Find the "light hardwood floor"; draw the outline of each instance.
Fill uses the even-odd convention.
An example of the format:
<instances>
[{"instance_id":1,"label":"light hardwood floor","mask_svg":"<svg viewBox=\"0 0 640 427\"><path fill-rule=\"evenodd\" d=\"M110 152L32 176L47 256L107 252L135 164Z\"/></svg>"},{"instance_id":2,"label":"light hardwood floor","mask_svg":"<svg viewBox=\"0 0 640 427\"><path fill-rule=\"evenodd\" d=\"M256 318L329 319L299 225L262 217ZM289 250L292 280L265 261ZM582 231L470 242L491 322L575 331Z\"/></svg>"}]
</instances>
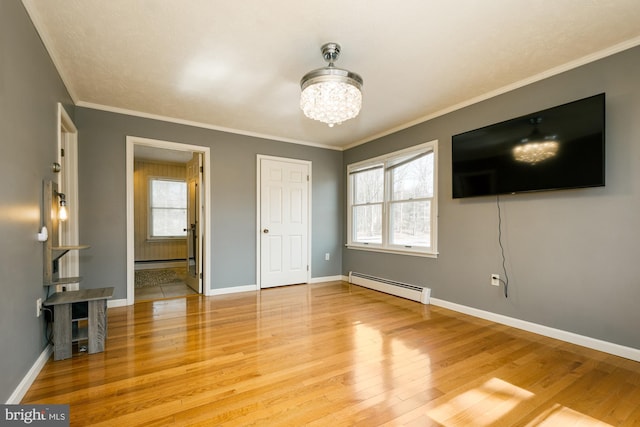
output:
<instances>
[{"instance_id":1,"label":"light hardwood floor","mask_svg":"<svg viewBox=\"0 0 640 427\"><path fill-rule=\"evenodd\" d=\"M71 425L130 426L134 425L325 426L507 426L538 425L623 426L640 425L640 367L639 363L432 306L428 306L340 282L294 286L215 297L196 296L109 309L106 351L95 355L79 354L71 359L47 363L22 403L70 403Z\"/></svg>"}]
</instances>

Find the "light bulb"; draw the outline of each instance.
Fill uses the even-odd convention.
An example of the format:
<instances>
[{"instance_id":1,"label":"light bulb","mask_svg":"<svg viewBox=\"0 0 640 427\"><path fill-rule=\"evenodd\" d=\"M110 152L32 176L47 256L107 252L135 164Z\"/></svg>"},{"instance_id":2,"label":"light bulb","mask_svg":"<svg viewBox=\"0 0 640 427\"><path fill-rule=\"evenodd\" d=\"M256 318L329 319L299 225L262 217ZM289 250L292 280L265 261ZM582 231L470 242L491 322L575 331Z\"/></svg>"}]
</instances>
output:
<instances>
[{"instance_id":1,"label":"light bulb","mask_svg":"<svg viewBox=\"0 0 640 427\"><path fill-rule=\"evenodd\" d=\"M58 214L58 218L60 221L64 221L68 219L68 215L67 210L65 205L61 204L59 208Z\"/></svg>"}]
</instances>

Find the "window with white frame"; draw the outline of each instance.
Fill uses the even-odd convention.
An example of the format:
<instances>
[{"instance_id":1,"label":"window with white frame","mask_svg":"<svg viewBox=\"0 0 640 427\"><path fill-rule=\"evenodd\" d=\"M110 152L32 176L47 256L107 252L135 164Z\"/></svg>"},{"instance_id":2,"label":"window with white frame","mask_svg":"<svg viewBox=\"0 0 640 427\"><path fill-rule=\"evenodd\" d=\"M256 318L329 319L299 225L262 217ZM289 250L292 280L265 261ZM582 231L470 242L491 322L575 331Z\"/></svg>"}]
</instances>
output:
<instances>
[{"instance_id":1,"label":"window with white frame","mask_svg":"<svg viewBox=\"0 0 640 427\"><path fill-rule=\"evenodd\" d=\"M436 188L437 140L347 166L348 180L348 246L353 248L431 256L437 256L436 240L437 208Z\"/></svg>"},{"instance_id":2,"label":"window with white frame","mask_svg":"<svg viewBox=\"0 0 640 427\"><path fill-rule=\"evenodd\" d=\"M149 239L183 238L186 236L187 220L187 181L163 178L149 178Z\"/></svg>"}]
</instances>

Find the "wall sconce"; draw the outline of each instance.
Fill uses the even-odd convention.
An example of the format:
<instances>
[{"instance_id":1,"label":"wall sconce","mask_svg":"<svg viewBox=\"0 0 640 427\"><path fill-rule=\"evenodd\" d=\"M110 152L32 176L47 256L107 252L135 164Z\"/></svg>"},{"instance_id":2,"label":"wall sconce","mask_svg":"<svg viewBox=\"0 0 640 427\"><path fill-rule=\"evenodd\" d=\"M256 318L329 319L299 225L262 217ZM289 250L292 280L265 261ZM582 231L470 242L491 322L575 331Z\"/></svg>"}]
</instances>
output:
<instances>
[{"instance_id":1,"label":"wall sconce","mask_svg":"<svg viewBox=\"0 0 640 427\"><path fill-rule=\"evenodd\" d=\"M68 213L66 207L66 198L65 194L57 192L56 191L56 195L60 198L58 213L58 218L60 221L64 221L68 219Z\"/></svg>"}]
</instances>

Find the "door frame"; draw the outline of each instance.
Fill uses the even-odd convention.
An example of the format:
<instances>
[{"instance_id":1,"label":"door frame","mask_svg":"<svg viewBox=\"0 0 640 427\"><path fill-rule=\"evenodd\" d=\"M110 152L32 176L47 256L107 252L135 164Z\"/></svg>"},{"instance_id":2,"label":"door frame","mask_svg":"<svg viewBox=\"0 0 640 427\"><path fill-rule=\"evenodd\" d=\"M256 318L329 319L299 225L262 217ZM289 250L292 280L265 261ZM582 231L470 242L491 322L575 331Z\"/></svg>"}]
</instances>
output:
<instances>
[{"instance_id":1,"label":"door frame","mask_svg":"<svg viewBox=\"0 0 640 427\"><path fill-rule=\"evenodd\" d=\"M130 136L126 136L126 181L127 255L126 269L127 277L127 306L135 303L135 259L134 226L134 152L135 146L142 146L179 151L200 152L203 156L203 171L202 188L204 211L201 216L201 228L204 241L202 250L203 254L202 270L204 273L202 282L203 294L207 296L211 295L211 244L212 240L211 229L211 166L210 148L208 147Z\"/></svg>"},{"instance_id":2,"label":"door frame","mask_svg":"<svg viewBox=\"0 0 640 427\"><path fill-rule=\"evenodd\" d=\"M310 283L312 266L311 261L312 233L311 235L312 225L312 161L265 155L257 154L257 164L256 168L257 172L256 201L256 278L257 282L256 286L258 290L262 289L261 278L261 235L262 231L261 222L261 190L262 186L261 177L261 163L262 159L291 163L303 164L308 166L309 175L309 179L307 183L307 190L308 194L307 201L307 265L309 266L307 273L306 283Z\"/></svg>"},{"instance_id":3,"label":"door frame","mask_svg":"<svg viewBox=\"0 0 640 427\"><path fill-rule=\"evenodd\" d=\"M191 159L187 164L187 172L192 162L197 159L196 170L195 174L187 173L186 186L187 184L187 219L185 232L187 232L186 246L186 257L185 261L186 265L186 283L190 288L199 293L203 293L203 278L199 273L202 268L203 252L202 244L203 240L202 221L202 212L198 212L202 204L203 184L202 186L203 174L201 171L203 164L203 157L201 152L194 152ZM194 252L193 256L196 268L196 274L195 278L190 275L190 247ZM195 180L195 189L192 200L191 189L191 185ZM196 242L196 247L192 248L193 242ZM195 216L195 220L191 222L192 216ZM192 201L196 202L191 207Z\"/></svg>"},{"instance_id":4,"label":"door frame","mask_svg":"<svg viewBox=\"0 0 640 427\"><path fill-rule=\"evenodd\" d=\"M56 244L75 245L79 244L79 214L78 203L79 199L78 178L78 131L70 116L62 104L57 103L57 163L63 166L57 178L58 189L65 194L67 202L68 218L60 231L61 242L53 242ZM79 255L77 251L72 251L60 260L60 272L63 277L79 277ZM79 290L79 283L71 283L64 286L67 290ZM62 285L58 285L56 291L62 291ZM64 148L64 157L61 153Z\"/></svg>"}]
</instances>

